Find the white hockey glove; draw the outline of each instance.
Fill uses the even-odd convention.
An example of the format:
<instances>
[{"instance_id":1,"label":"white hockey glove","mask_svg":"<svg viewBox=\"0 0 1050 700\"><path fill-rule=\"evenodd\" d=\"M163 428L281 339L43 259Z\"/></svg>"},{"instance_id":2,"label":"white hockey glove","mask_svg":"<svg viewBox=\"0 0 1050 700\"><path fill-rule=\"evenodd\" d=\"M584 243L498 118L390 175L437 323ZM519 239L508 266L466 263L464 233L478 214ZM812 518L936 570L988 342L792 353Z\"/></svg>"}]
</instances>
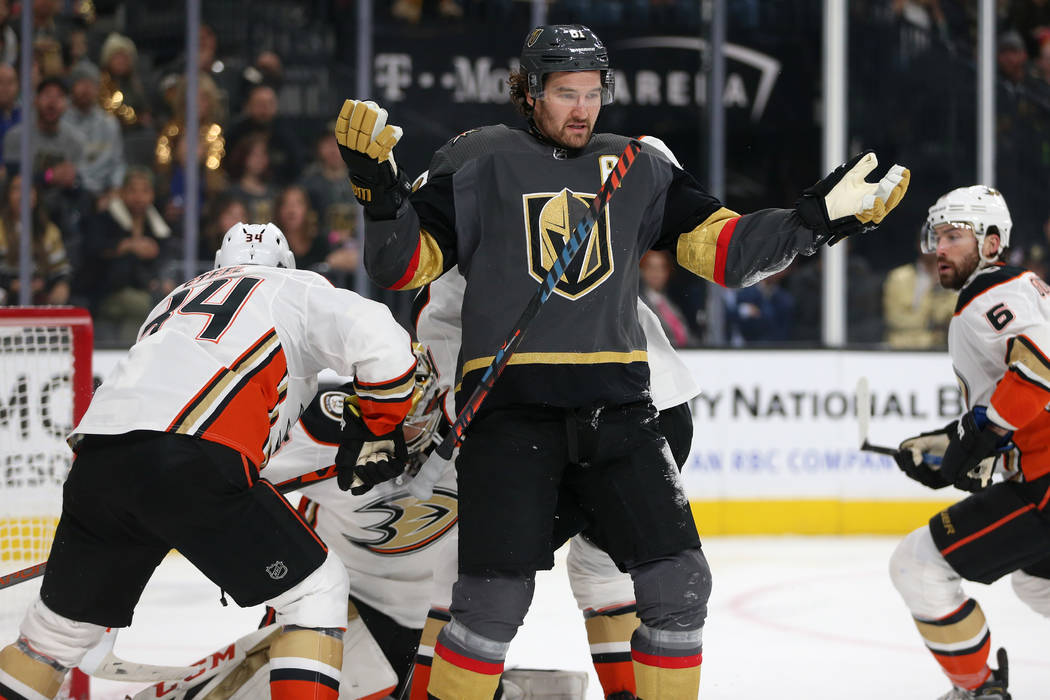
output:
<instances>
[{"instance_id":1,"label":"white hockey glove","mask_svg":"<svg viewBox=\"0 0 1050 700\"><path fill-rule=\"evenodd\" d=\"M344 401L341 425L341 438L335 461L338 486L343 490L350 490L353 495L363 494L379 483L395 478L403 473L407 465L407 452L401 423L388 433L376 436L363 421L355 396L347 396Z\"/></svg>"},{"instance_id":2,"label":"white hockey glove","mask_svg":"<svg viewBox=\"0 0 1050 700\"><path fill-rule=\"evenodd\" d=\"M408 182L403 173L399 173L392 151L404 132L400 127L387 124L387 111L371 101L348 100L344 102L336 123L335 133L342 157L348 168L354 195L373 219L392 219L410 190Z\"/></svg>"},{"instance_id":3,"label":"white hockey glove","mask_svg":"<svg viewBox=\"0 0 1050 700\"><path fill-rule=\"evenodd\" d=\"M900 201L906 193L910 179L910 170L896 164L876 183L870 183L865 179L879 163L873 151L867 151L855 156L804 192L796 204L796 210L806 226L829 237L828 244L833 245L849 235L873 230Z\"/></svg>"}]
</instances>

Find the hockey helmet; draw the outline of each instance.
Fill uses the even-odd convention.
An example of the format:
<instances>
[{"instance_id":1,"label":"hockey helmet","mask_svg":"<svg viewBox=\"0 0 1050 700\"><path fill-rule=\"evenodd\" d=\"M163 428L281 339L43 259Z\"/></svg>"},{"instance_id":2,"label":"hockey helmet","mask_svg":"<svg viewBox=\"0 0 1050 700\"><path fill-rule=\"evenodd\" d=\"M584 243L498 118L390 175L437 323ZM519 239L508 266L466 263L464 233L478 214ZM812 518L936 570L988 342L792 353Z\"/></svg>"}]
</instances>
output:
<instances>
[{"instance_id":1,"label":"hockey helmet","mask_svg":"<svg viewBox=\"0 0 1050 700\"><path fill-rule=\"evenodd\" d=\"M526 38L520 57L520 64L526 74L529 95L536 99L542 99L544 95L544 79L549 74L557 72L576 72L597 70L601 72L602 90L602 105L609 104L613 100L614 80L609 64L608 53L604 45L593 31L584 25L572 24L568 25L542 25L532 30Z\"/></svg>"},{"instance_id":2,"label":"hockey helmet","mask_svg":"<svg viewBox=\"0 0 1050 700\"><path fill-rule=\"evenodd\" d=\"M225 233L220 247L215 256L215 268L236 265L252 264L295 269L295 258L282 231L274 223L260 224L246 224L238 222Z\"/></svg>"},{"instance_id":3,"label":"hockey helmet","mask_svg":"<svg viewBox=\"0 0 1050 700\"><path fill-rule=\"evenodd\" d=\"M1006 201L998 190L982 185L975 185L955 189L942 196L930 207L921 238L921 248L924 253L934 253L937 247L936 225L950 224L958 228L966 228L972 231L977 239L979 254L983 262L994 262L1009 245L1012 222ZM991 232L998 233L1000 240L999 250L989 259L984 258L983 246L986 235Z\"/></svg>"}]
</instances>

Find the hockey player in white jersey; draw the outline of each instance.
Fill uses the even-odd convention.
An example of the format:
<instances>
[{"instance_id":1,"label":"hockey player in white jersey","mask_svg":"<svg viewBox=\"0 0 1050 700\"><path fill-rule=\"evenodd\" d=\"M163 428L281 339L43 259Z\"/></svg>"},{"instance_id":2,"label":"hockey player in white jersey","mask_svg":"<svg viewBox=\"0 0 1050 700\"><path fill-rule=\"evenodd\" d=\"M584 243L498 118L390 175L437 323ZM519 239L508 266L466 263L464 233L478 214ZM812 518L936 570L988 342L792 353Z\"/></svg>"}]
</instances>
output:
<instances>
[{"instance_id":1,"label":"hockey player in white jersey","mask_svg":"<svg viewBox=\"0 0 1050 700\"><path fill-rule=\"evenodd\" d=\"M934 489L953 485L973 494L932 517L927 525L906 536L891 557L891 577L911 613L925 643L953 685L941 700L1009 700L1006 651L998 650L998 670L989 667L990 631L979 603L963 591L962 580L988 584L1009 573L1016 594L1037 613L1050 617L1050 413L1050 287L1032 272L1000 262L1010 241L1012 223L1004 197L997 191L980 185L951 190L930 207L923 238L923 252L935 252L940 285L960 292L949 330L949 351L968 411L944 428L903 441L895 459L909 476ZM923 454L942 456L939 466L925 461ZM1004 478L989 484L992 467Z\"/></svg>"},{"instance_id":2,"label":"hockey player in white jersey","mask_svg":"<svg viewBox=\"0 0 1050 700\"><path fill-rule=\"evenodd\" d=\"M353 378L367 436L342 445L350 471L361 475L405 457L401 424L410 407L416 362L407 336L383 305L333 287L317 273L294 270L294 257L276 226L237 224L226 233L213 270L180 285L151 312L127 356L101 386L69 440L77 454L64 488L63 508L39 598L28 608L17 641L0 651L0 698L53 698L67 669L76 665L109 627L126 627L150 575L171 548L177 549L242 607L268 602L283 628L270 647L270 695L276 700L338 697L348 584L345 568L284 498L259 473L316 392L317 373L326 368Z\"/></svg>"}]
</instances>

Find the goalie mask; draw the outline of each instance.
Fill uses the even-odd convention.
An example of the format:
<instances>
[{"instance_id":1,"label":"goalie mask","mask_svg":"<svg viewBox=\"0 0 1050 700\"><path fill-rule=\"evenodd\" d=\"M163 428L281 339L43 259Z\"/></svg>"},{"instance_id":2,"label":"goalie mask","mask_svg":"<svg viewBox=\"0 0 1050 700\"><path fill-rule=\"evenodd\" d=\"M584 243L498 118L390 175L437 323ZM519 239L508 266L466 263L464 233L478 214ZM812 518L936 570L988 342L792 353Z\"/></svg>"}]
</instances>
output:
<instances>
[{"instance_id":1,"label":"goalie mask","mask_svg":"<svg viewBox=\"0 0 1050 700\"><path fill-rule=\"evenodd\" d=\"M282 231L274 223L260 224L246 224L238 222L225 233L222 244L216 254L214 267L218 268L227 266L252 264L295 269L295 258Z\"/></svg>"},{"instance_id":2,"label":"goalie mask","mask_svg":"<svg viewBox=\"0 0 1050 700\"><path fill-rule=\"evenodd\" d=\"M954 228L967 229L975 235L981 261L986 264L997 261L1009 245L1012 222L1006 202L1000 191L981 185L955 189L940 197L928 211L928 215L921 237L921 248L924 253L935 253L937 248L937 227L947 224ZM984 241L987 233L997 233L1000 239L999 250L992 256L985 259L983 251Z\"/></svg>"},{"instance_id":3,"label":"goalie mask","mask_svg":"<svg viewBox=\"0 0 1050 700\"><path fill-rule=\"evenodd\" d=\"M535 99L543 99L545 78L549 74L557 72L577 72L597 70L601 72L602 94L601 105L612 103L614 88L614 81L606 48L592 30L581 24L568 25L543 25L532 30L526 39L520 58L520 63L527 76L528 93Z\"/></svg>"},{"instance_id":4,"label":"goalie mask","mask_svg":"<svg viewBox=\"0 0 1050 700\"><path fill-rule=\"evenodd\" d=\"M436 442L439 428L444 420L444 414L442 408L444 394L439 392L437 372L428 348L421 343L415 342L412 347L417 360L415 372L415 386L410 410L404 422L403 431L407 450L410 457L409 473L415 473L425 458L428 448Z\"/></svg>"}]
</instances>

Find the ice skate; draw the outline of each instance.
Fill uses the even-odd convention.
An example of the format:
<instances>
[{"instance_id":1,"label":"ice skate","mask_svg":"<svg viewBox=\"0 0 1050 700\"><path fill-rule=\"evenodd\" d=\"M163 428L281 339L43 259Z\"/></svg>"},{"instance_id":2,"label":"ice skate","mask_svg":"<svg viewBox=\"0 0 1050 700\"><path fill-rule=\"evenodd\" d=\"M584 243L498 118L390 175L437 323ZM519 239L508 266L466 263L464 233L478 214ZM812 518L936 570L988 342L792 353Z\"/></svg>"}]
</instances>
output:
<instances>
[{"instance_id":1,"label":"ice skate","mask_svg":"<svg viewBox=\"0 0 1050 700\"><path fill-rule=\"evenodd\" d=\"M1006 650L1001 647L997 653L998 669L993 669L992 674L982 685L975 689L969 690L955 686L945 695L941 696L938 700L1011 700L1011 696L1007 690L1008 682L1008 660Z\"/></svg>"}]
</instances>

